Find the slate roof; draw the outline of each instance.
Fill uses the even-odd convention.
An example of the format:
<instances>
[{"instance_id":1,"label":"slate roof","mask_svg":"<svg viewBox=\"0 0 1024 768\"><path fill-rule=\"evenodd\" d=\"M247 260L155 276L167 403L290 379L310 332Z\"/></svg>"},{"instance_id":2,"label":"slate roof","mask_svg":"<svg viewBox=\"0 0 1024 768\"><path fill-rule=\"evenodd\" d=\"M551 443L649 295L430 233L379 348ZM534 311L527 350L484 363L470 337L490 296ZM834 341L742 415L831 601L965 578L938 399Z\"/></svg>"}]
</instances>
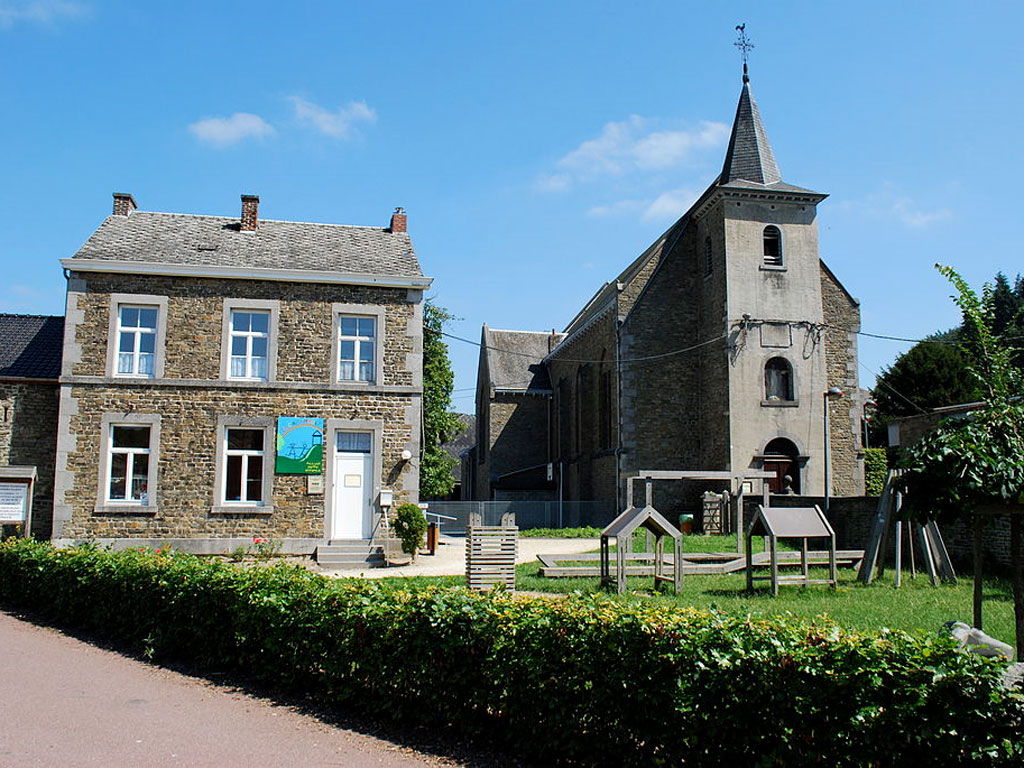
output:
<instances>
[{"instance_id":1,"label":"slate roof","mask_svg":"<svg viewBox=\"0 0 1024 768\"><path fill-rule=\"evenodd\" d=\"M722 173L718 183L727 184L735 180L744 180L767 185L781 182L781 175L756 104L750 92L748 78L744 74L744 81Z\"/></svg>"},{"instance_id":2,"label":"slate roof","mask_svg":"<svg viewBox=\"0 0 1024 768\"><path fill-rule=\"evenodd\" d=\"M473 447L476 442L476 416L472 414L457 413L456 415L461 424L461 431L453 438L440 447L453 459L459 461L462 453L466 450Z\"/></svg>"},{"instance_id":3,"label":"slate roof","mask_svg":"<svg viewBox=\"0 0 1024 768\"><path fill-rule=\"evenodd\" d=\"M0 314L0 378L58 379L61 374L64 318L57 316L47 316Z\"/></svg>"},{"instance_id":4,"label":"slate roof","mask_svg":"<svg viewBox=\"0 0 1024 768\"><path fill-rule=\"evenodd\" d=\"M542 361L564 336L545 332L505 330L493 330L484 326L484 340L491 386L497 390L529 392L550 392L551 386L547 370Z\"/></svg>"},{"instance_id":5,"label":"slate roof","mask_svg":"<svg viewBox=\"0 0 1024 768\"><path fill-rule=\"evenodd\" d=\"M72 258L79 259L200 266L300 270L403 277L421 277L422 273L408 233L391 231L385 228L279 221L261 219L256 231L240 232L238 218L140 211L136 210L129 216L110 215Z\"/></svg>"}]
</instances>

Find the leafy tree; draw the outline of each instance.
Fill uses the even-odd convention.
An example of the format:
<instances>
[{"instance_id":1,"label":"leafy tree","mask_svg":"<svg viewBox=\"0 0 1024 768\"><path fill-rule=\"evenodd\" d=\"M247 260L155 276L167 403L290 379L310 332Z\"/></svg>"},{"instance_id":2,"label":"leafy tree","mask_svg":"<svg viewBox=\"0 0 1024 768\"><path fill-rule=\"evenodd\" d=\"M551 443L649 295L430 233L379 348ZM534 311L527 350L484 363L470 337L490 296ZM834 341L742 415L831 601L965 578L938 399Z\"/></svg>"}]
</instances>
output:
<instances>
[{"instance_id":1,"label":"leafy tree","mask_svg":"<svg viewBox=\"0 0 1024 768\"><path fill-rule=\"evenodd\" d=\"M916 345L898 357L892 366L883 369L873 393L879 416L887 419L919 413L921 409L929 410L933 408L974 401L978 395L977 387L966 369L966 361L961 348L947 341L948 336L957 334L945 334L946 338L933 337Z\"/></svg>"},{"instance_id":2,"label":"leafy tree","mask_svg":"<svg viewBox=\"0 0 1024 768\"><path fill-rule=\"evenodd\" d=\"M1012 364L1013 350L993 330L997 309L997 289L986 283L980 298L953 269L936 265L958 292L953 298L963 313L965 364L985 402L985 407L966 418L948 419L908 450L904 460L905 509L912 517L956 517L974 513L975 626L981 627L982 564L981 559L981 512L997 509L1010 514L1011 552L1017 651L1024 649L1024 583L1021 566L1021 518L1024 513L1024 375Z\"/></svg>"},{"instance_id":3,"label":"leafy tree","mask_svg":"<svg viewBox=\"0 0 1024 768\"><path fill-rule=\"evenodd\" d=\"M425 498L446 496L456 484L453 472L456 463L441 447L456 435L463 427L456 415L451 412L451 396L454 384L454 376L448 354L448 348L442 335L445 326L456 317L429 299L424 304L423 381L423 448L420 466L420 494Z\"/></svg>"}]
</instances>

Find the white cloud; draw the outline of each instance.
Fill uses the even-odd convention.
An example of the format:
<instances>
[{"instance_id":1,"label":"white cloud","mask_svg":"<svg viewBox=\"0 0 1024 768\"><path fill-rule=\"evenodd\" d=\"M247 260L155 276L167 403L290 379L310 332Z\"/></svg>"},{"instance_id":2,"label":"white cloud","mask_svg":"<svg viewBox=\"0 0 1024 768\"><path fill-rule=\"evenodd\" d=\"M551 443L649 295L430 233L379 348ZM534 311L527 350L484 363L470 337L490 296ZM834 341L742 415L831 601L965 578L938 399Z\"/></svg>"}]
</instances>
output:
<instances>
[{"instance_id":1,"label":"white cloud","mask_svg":"<svg viewBox=\"0 0 1024 768\"><path fill-rule=\"evenodd\" d=\"M602 218L608 218L620 216L631 216L638 213L643 221L669 221L677 218L690 207L698 195L692 190L685 187L664 192L651 200L625 199L614 203L592 207L587 211L587 215Z\"/></svg>"},{"instance_id":2,"label":"white cloud","mask_svg":"<svg viewBox=\"0 0 1024 768\"><path fill-rule=\"evenodd\" d=\"M869 195L863 199L843 201L837 204L838 209L856 212L878 218L894 219L908 228L922 230L927 229L939 222L952 218L953 214L952 210L946 207L925 207L911 197L902 193L894 183L886 182L878 192Z\"/></svg>"},{"instance_id":3,"label":"white cloud","mask_svg":"<svg viewBox=\"0 0 1024 768\"><path fill-rule=\"evenodd\" d=\"M351 137L355 125L359 123L373 123L376 119L376 112L363 101L354 101L332 111L294 95L290 100L293 104L295 117L299 122L310 124L323 134L340 139L347 139Z\"/></svg>"},{"instance_id":4,"label":"white cloud","mask_svg":"<svg viewBox=\"0 0 1024 768\"><path fill-rule=\"evenodd\" d=\"M662 193L646 207L642 216L645 221L654 221L671 220L677 218L687 211L696 200L698 195L692 190L684 188L679 188Z\"/></svg>"},{"instance_id":5,"label":"white cloud","mask_svg":"<svg viewBox=\"0 0 1024 768\"><path fill-rule=\"evenodd\" d=\"M558 172L539 178L538 186L553 191L565 191L573 182L590 181L602 176L620 176L631 172L661 170L693 162L702 151L725 145L730 131L724 123L704 121L692 129L662 129L658 121L634 115L627 120L607 123L597 137L585 141L557 161ZM558 184L551 184L552 179L558 180Z\"/></svg>"},{"instance_id":6,"label":"white cloud","mask_svg":"<svg viewBox=\"0 0 1024 768\"><path fill-rule=\"evenodd\" d=\"M275 129L260 116L249 113L237 112L226 118L220 117L205 118L189 125L189 130L198 140L215 146L224 147L237 143L248 138L262 139L275 135Z\"/></svg>"},{"instance_id":7,"label":"white cloud","mask_svg":"<svg viewBox=\"0 0 1024 768\"><path fill-rule=\"evenodd\" d=\"M588 209L587 215L602 218L607 218L632 214L645 208L650 203L640 200L628 199L609 204L595 206Z\"/></svg>"},{"instance_id":8,"label":"white cloud","mask_svg":"<svg viewBox=\"0 0 1024 768\"><path fill-rule=\"evenodd\" d=\"M79 3L62 0L0 0L0 28L8 28L22 22L41 24L52 24L64 18L73 18L85 15L87 11L87 7Z\"/></svg>"},{"instance_id":9,"label":"white cloud","mask_svg":"<svg viewBox=\"0 0 1024 768\"><path fill-rule=\"evenodd\" d=\"M952 211L947 208L939 208L931 210L925 210L918 208L910 198L900 198L891 205L891 212L903 223L910 228L921 229L927 228L933 223L947 219L952 216Z\"/></svg>"}]
</instances>

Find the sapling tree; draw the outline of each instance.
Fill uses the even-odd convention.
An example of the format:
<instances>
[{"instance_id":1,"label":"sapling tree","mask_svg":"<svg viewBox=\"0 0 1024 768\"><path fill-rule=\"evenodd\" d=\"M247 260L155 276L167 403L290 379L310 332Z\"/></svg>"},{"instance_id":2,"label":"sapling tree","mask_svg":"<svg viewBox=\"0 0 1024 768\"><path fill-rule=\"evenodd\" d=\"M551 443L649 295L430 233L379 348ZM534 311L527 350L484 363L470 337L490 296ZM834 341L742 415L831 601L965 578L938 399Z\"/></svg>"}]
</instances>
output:
<instances>
[{"instance_id":1,"label":"sapling tree","mask_svg":"<svg viewBox=\"0 0 1024 768\"><path fill-rule=\"evenodd\" d=\"M982 627L981 595L982 580L981 533L985 513L1010 514L1011 561L1017 650L1024 650L1024 588L1021 564L1021 520L1024 507L1024 379L1012 362L1016 351L995 332L996 296L991 284L985 284L980 298L953 268L935 265L958 292L952 298L964 315L962 346L968 370L984 400L985 406L964 418L946 420L907 451L903 463L906 470L902 482L906 492L904 508L910 516L948 518L974 515L975 626Z\"/></svg>"}]
</instances>

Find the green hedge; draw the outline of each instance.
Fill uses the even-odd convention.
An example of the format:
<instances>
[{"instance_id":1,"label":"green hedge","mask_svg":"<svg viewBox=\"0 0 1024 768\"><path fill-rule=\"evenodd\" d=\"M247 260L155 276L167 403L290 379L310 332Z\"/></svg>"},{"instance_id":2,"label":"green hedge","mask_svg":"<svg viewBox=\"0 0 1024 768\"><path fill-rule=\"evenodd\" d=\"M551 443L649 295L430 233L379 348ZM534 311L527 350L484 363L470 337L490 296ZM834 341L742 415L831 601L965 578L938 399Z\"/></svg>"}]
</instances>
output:
<instances>
[{"instance_id":1,"label":"green hedge","mask_svg":"<svg viewBox=\"0 0 1024 768\"><path fill-rule=\"evenodd\" d=\"M0 545L0 603L40 612L57 623L96 633L129 649L159 659L187 659L206 668L238 671L275 685L298 688L323 701L348 702L359 710L425 724L447 724L537 757L623 765L892 765L921 758L931 764L1021 764L1024 702L998 688L999 665L958 652L950 641L890 633L872 637L847 633L824 620L762 620L602 598L557 601L476 595L460 589L403 589L373 581L332 581L293 567L242 568L179 554L81 548L58 551L45 544L11 540Z\"/></svg>"},{"instance_id":2,"label":"green hedge","mask_svg":"<svg viewBox=\"0 0 1024 768\"><path fill-rule=\"evenodd\" d=\"M865 491L867 496L881 496L888 471L888 462L886 450L882 448L865 448L864 453L865 481Z\"/></svg>"}]
</instances>

